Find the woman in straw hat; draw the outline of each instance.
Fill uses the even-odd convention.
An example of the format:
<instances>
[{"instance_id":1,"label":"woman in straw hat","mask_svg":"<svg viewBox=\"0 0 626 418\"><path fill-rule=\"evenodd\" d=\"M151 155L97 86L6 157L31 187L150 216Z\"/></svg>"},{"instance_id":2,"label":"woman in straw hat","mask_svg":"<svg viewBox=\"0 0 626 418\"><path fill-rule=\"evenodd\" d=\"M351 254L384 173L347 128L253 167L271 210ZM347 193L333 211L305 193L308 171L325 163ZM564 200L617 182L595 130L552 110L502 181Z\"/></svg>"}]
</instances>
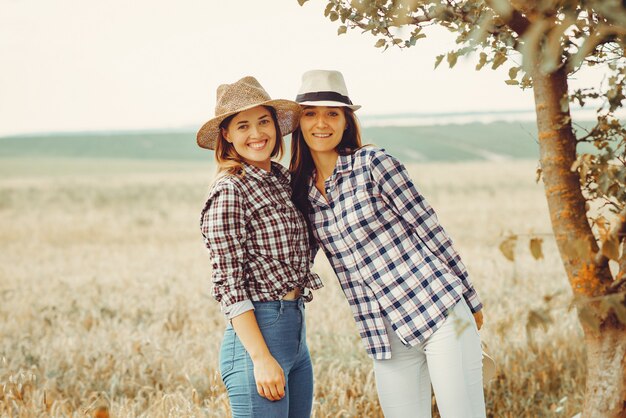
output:
<instances>
[{"instance_id":1,"label":"woman in straw hat","mask_svg":"<svg viewBox=\"0 0 626 418\"><path fill-rule=\"evenodd\" d=\"M297 103L285 100L272 100L254 77L246 77L232 84L218 86L215 117L203 125L197 136L198 146L214 150L219 172L201 214L201 230L212 260L213 295L221 304L222 310L228 321L220 351L220 372L227 389L233 417L309 417L311 412L313 391L313 374L305 336L304 303L313 299L310 291L322 287L319 277L310 272L310 253L306 221L290 199L289 174L286 168L271 160L283 153L283 135L291 133L298 124L300 108Z\"/></svg>"},{"instance_id":2,"label":"woman in straw hat","mask_svg":"<svg viewBox=\"0 0 626 418\"><path fill-rule=\"evenodd\" d=\"M481 303L459 256L430 206L416 188L403 165L382 149L362 146L359 125L354 112L361 107L351 102L342 74L336 71L314 70L305 73L296 100L303 108L299 127L292 135L291 165L293 198L300 210L308 216L313 245L321 246L334 270L350 305L360 334L368 354L373 360L379 400L386 418L431 417L431 383L443 418L485 417L481 345L478 330L482 323ZM492 363L486 358L487 373L492 373Z\"/></svg>"}]
</instances>

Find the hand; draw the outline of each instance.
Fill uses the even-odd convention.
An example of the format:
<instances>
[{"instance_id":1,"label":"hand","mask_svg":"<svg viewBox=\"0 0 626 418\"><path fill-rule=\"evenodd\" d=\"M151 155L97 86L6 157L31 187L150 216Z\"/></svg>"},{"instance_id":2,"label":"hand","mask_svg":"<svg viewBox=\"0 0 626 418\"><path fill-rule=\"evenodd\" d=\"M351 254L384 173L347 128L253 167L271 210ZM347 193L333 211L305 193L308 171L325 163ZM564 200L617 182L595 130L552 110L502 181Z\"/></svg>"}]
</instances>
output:
<instances>
[{"instance_id":1,"label":"hand","mask_svg":"<svg viewBox=\"0 0 626 418\"><path fill-rule=\"evenodd\" d=\"M482 310L473 314L476 324L478 330L480 330L483 324L483 315Z\"/></svg>"},{"instance_id":2,"label":"hand","mask_svg":"<svg viewBox=\"0 0 626 418\"><path fill-rule=\"evenodd\" d=\"M277 401L281 399L285 396L285 389L286 383L283 369L273 356L268 354L254 362L254 375L259 395L273 401Z\"/></svg>"}]
</instances>

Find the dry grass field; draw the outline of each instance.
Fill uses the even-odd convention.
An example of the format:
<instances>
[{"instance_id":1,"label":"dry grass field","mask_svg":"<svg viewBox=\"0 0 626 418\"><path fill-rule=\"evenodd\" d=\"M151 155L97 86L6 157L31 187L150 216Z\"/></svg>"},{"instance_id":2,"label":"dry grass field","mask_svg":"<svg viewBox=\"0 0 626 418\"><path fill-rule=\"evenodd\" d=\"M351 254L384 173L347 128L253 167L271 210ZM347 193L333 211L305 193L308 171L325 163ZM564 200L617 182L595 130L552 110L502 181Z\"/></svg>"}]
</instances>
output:
<instances>
[{"instance_id":1,"label":"dry grass field","mask_svg":"<svg viewBox=\"0 0 626 418\"><path fill-rule=\"evenodd\" d=\"M54 160L0 162L0 417L103 416L106 409L111 417L228 417L228 401L218 373L218 351L224 323L217 304L210 296L210 264L198 230L198 215L214 169L195 163L154 163L90 161L59 166ZM580 410L584 385L584 370L581 332L568 306L570 294L550 230L542 184L534 183L536 162L426 164L410 167L412 175L456 243L485 305L485 324L481 336L499 366L496 378L485 386L489 417L570 417ZM377 401L371 363L359 340L349 309L325 259L318 258L315 268L327 284L307 307L308 340L315 369L314 417L382 417ZM529 235L518 239L515 263L505 259L497 248L505 235L509 233L542 234L544 259L534 260L528 248ZM552 324L527 331L528 312L549 307Z\"/></svg>"}]
</instances>

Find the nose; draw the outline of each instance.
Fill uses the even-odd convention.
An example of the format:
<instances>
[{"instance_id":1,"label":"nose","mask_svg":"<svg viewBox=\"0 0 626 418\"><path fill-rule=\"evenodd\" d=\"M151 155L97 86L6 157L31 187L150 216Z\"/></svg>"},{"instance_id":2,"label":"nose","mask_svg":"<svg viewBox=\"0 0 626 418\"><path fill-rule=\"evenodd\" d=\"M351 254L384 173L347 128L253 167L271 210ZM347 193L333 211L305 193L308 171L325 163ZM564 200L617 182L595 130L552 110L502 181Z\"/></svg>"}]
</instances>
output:
<instances>
[{"instance_id":1,"label":"nose","mask_svg":"<svg viewBox=\"0 0 626 418\"><path fill-rule=\"evenodd\" d=\"M316 126L319 127L324 127L328 124L327 123L325 119L324 115L318 115L317 119L316 120Z\"/></svg>"},{"instance_id":2,"label":"nose","mask_svg":"<svg viewBox=\"0 0 626 418\"><path fill-rule=\"evenodd\" d=\"M249 132L249 136L252 138L256 138L260 136L260 132L261 132L258 126L253 125L250 130Z\"/></svg>"}]
</instances>

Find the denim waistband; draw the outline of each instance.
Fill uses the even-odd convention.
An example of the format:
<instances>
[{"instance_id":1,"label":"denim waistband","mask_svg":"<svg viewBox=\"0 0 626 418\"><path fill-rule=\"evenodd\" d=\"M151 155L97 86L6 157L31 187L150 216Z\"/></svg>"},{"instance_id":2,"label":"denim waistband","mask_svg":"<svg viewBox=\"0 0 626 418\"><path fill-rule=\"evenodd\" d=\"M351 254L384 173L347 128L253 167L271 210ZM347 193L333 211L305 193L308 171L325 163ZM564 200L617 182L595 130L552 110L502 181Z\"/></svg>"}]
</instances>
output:
<instances>
[{"instance_id":1,"label":"denim waistband","mask_svg":"<svg viewBox=\"0 0 626 418\"><path fill-rule=\"evenodd\" d=\"M252 302L256 310L257 309L274 309L278 310L295 309L302 309L304 306L304 301L302 297L300 297L294 300L279 300L262 302L254 301Z\"/></svg>"}]
</instances>

